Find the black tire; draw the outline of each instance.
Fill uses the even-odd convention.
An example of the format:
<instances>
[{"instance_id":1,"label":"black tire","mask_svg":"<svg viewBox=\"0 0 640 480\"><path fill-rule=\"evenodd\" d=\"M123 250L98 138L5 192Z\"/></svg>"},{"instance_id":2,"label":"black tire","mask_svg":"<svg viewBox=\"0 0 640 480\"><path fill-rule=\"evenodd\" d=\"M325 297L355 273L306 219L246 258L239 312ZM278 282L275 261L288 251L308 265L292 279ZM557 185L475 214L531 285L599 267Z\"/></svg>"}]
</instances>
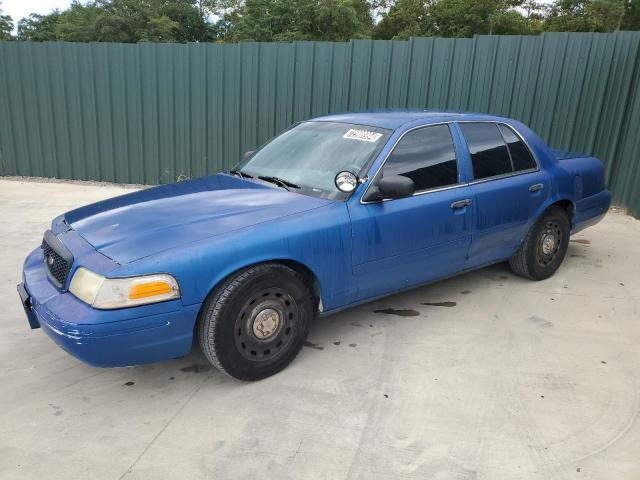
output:
<instances>
[{"instance_id":1,"label":"black tire","mask_svg":"<svg viewBox=\"0 0 640 480\"><path fill-rule=\"evenodd\" d=\"M550 207L533 225L525 237L519 249L509 260L509 264L513 272L520 276L534 280L543 280L550 277L557 271L565 256L568 248L570 232L570 221L566 211L558 207Z\"/></svg>"},{"instance_id":2,"label":"black tire","mask_svg":"<svg viewBox=\"0 0 640 480\"><path fill-rule=\"evenodd\" d=\"M246 381L255 381L274 375L291 363L302 347L316 313L314 298L300 274L285 265L273 263L250 267L232 276L209 295L201 311L198 323L198 334L201 347L205 355L214 367L232 377Z\"/></svg>"}]
</instances>

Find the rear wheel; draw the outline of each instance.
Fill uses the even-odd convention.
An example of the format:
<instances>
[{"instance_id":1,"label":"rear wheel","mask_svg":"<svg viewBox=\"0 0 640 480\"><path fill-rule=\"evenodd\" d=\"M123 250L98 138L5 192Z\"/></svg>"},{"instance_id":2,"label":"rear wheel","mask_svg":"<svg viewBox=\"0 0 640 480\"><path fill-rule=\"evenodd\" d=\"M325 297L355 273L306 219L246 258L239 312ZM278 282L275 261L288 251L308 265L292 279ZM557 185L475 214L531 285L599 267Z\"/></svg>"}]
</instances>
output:
<instances>
[{"instance_id":1,"label":"rear wheel","mask_svg":"<svg viewBox=\"0 0 640 480\"><path fill-rule=\"evenodd\" d=\"M518 275L535 280L542 280L550 277L556 272L565 257L569 243L570 227L570 221L566 212L558 207L550 207L530 229L517 252L509 260L509 264L512 270Z\"/></svg>"},{"instance_id":2,"label":"rear wheel","mask_svg":"<svg viewBox=\"0 0 640 480\"><path fill-rule=\"evenodd\" d=\"M265 378L282 370L295 358L305 341L315 313L313 296L300 275L286 266L274 263L254 266L234 275L209 296L200 315L199 324L199 337L202 350L208 359L216 368L233 377L247 381Z\"/></svg>"}]
</instances>

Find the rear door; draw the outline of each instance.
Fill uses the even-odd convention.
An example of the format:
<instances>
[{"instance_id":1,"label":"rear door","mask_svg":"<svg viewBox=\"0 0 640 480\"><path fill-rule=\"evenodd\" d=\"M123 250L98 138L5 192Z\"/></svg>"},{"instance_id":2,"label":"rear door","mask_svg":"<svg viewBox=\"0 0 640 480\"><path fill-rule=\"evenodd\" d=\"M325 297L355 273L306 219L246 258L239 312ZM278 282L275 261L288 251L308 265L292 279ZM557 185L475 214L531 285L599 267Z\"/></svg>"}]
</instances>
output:
<instances>
[{"instance_id":1,"label":"rear door","mask_svg":"<svg viewBox=\"0 0 640 480\"><path fill-rule=\"evenodd\" d=\"M506 259L514 253L527 230L530 219L534 216L550 193L550 183L547 173L539 169L537 162L524 141L511 127L505 124L490 122L460 122L459 127L468 147L473 173L473 179L470 185L475 201L475 217L473 231L473 239L469 253L469 265L474 266Z\"/></svg>"}]
</instances>

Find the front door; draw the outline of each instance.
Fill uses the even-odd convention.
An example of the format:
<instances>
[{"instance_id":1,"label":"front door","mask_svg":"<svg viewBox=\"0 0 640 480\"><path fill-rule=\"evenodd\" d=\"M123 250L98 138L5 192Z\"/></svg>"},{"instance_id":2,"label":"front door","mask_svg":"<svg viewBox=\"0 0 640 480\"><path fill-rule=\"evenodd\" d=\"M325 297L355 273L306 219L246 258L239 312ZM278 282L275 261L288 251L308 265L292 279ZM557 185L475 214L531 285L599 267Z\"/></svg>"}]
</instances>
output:
<instances>
[{"instance_id":1,"label":"front door","mask_svg":"<svg viewBox=\"0 0 640 480\"><path fill-rule=\"evenodd\" d=\"M383 177L390 175L401 175L412 179L416 187L415 195L407 198L386 200L369 203L355 200L349 203L353 240L353 271L356 278L357 286L353 302L389 293L452 274L464 268L471 239L472 221L472 191L466 184L460 182L458 162L449 125L434 125L411 130L402 137L388 158L373 184Z\"/></svg>"}]
</instances>

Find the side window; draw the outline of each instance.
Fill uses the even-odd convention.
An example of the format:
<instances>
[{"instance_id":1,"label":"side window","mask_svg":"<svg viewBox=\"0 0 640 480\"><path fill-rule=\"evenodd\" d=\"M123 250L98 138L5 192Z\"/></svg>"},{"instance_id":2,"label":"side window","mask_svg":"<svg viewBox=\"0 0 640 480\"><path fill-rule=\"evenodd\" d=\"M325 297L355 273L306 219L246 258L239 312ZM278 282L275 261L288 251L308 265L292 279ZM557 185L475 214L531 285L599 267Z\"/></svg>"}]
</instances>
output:
<instances>
[{"instance_id":1,"label":"side window","mask_svg":"<svg viewBox=\"0 0 640 480\"><path fill-rule=\"evenodd\" d=\"M524 143L515 133L511 128L505 125L499 124L498 127L508 147L511 157L513 165L515 171L518 171L536 168L536 163L530 151Z\"/></svg>"},{"instance_id":2,"label":"side window","mask_svg":"<svg viewBox=\"0 0 640 480\"><path fill-rule=\"evenodd\" d=\"M474 176L476 180L505 174L513 171L509 152L501 134L496 124L486 122L480 123L460 123L459 125L466 140L471 157Z\"/></svg>"},{"instance_id":3,"label":"side window","mask_svg":"<svg viewBox=\"0 0 640 480\"><path fill-rule=\"evenodd\" d=\"M406 134L397 145L383 167L383 176L401 175L414 180L416 192L446 186L458 184L458 173L456 155L451 133L448 125L438 125L414 130Z\"/></svg>"}]
</instances>

